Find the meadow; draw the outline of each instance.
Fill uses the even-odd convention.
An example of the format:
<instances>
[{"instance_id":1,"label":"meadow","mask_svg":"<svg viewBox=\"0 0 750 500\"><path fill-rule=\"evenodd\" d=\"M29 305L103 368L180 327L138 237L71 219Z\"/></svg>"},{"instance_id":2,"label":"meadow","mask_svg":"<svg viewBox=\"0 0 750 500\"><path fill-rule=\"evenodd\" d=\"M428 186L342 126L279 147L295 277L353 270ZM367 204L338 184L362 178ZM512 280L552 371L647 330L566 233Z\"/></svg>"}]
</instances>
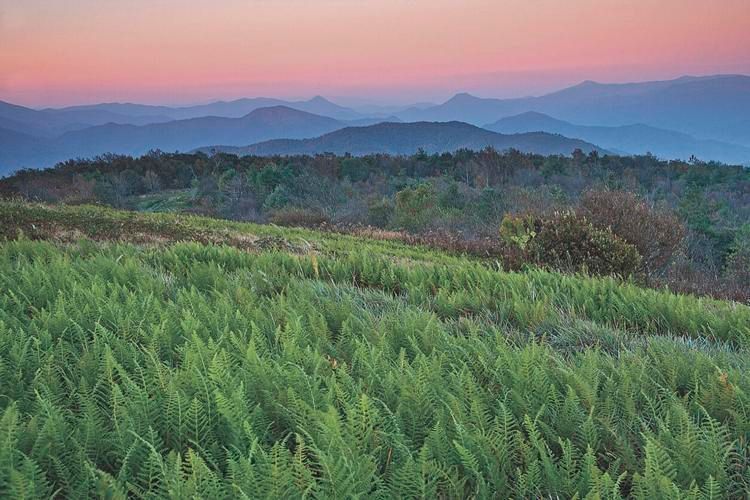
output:
<instances>
[{"instance_id":1,"label":"meadow","mask_svg":"<svg viewBox=\"0 0 750 500\"><path fill-rule=\"evenodd\" d=\"M750 493L750 307L738 303L644 288L618 278L560 274L531 267L519 272L505 272L499 263L396 242L183 215L133 213L98 207L49 206L0 200L0 496L12 498L512 498L746 498Z\"/></svg>"}]
</instances>

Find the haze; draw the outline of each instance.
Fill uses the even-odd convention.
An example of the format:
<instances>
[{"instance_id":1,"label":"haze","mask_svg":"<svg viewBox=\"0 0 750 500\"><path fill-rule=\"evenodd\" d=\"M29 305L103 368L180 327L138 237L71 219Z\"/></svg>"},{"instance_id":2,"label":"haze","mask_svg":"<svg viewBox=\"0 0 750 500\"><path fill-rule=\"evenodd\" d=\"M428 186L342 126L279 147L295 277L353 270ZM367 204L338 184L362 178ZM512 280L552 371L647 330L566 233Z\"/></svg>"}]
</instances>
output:
<instances>
[{"instance_id":1,"label":"haze","mask_svg":"<svg viewBox=\"0 0 750 500\"><path fill-rule=\"evenodd\" d=\"M131 101L174 104L256 95L292 98L321 94L346 99L365 98L389 102L444 99L459 90L499 97L538 94L586 79L605 81L632 81L670 78L685 74L750 73L750 4L745 0L722 0L720 9L711 0L578 0L565 2L554 0L354 0L252 0L133 0L126 2L94 0L0 0L0 99L30 106L55 106L106 101Z\"/></svg>"}]
</instances>

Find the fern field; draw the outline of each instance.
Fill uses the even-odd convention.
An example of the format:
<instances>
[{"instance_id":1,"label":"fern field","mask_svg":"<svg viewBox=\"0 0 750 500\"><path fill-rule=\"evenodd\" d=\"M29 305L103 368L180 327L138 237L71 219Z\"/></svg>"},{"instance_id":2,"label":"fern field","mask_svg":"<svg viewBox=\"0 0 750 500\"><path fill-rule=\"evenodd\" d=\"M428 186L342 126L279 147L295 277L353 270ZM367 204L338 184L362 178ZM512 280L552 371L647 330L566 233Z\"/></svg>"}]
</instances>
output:
<instances>
[{"instance_id":1,"label":"fern field","mask_svg":"<svg viewBox=\"0 0 750 500\"><path fill-rule=\"evenodd\" d=\"M306 245L249 249L189 242L150 244L92 241L35 241L22 236L0 242L0 497L9 498L662 498L686 499L745 498L750 497L750 307L651 290L612 280L567 276L539 271L504 273L488 264L392 244L268 228L275 234ZM230 230L252 232L254 227L234 224Z\"/></svg>"}]
</instances>

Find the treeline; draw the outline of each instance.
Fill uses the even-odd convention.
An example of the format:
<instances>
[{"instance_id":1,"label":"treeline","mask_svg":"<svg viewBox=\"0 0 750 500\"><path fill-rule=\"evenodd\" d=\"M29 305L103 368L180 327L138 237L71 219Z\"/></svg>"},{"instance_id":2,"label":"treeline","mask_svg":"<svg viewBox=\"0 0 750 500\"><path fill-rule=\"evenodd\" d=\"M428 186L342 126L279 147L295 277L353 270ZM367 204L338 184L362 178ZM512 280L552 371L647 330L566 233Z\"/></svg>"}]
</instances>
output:
<instances>
[{"instance_id":1,"label":"treeline","mask_svg":"<svg viewBox=\"0 0 750 500\"><path fill-rule=\"evenodd\" d=\"M575 152L571 157L538 155L488 149L477 152L462 150L451 154L402 156L372 155L361 157L326 155L282 157L153 153L137 158L110 155L88 160L72 160L43 171L26 170L0 181L0 194L48 202L95 203L139 210L170 210L192 212L232 219L292 225L317 226L424 243L449 249L501 258L506 267L515 268L531 263L564 270L632 276L647 284L746 301L750 299L750 173L743 167L697 162L662 161L652 156L623 157Z\"/></svg>"}]
</instances>

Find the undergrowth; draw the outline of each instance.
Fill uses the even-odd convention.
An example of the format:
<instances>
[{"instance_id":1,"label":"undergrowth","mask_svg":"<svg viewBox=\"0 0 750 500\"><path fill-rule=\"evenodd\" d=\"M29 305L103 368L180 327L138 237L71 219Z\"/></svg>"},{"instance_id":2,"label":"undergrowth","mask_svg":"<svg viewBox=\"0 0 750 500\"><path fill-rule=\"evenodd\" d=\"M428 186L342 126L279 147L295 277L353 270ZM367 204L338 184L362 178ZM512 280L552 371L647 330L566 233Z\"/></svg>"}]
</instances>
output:
<instances>
[{"instance_id":1,"label":"undergrowth","mask_svg":"<svg viewBox=\"0 0 750 500\"><path fill-rule=\"evenodd\" d=\"M208 220L160 215L137 220L170 222L180 241L191 237L178 231L203 228L212 237L204 243L164 241L156 246L113 242L82 229L78 238L33 241L25 227L0 247L0 496L15 498L55 497L160 498L467 498L746 498L750 489L750 357L750 307L641 288L615 280L568 276L537 270L508 274L477 262L386 242L259 226L213 227ZM56 216L71 221L89 211L110 221L132 215L103 209L65 207ZM292 245L233 248L234 231L252 233L246 241L276 237Z\"/></svg>"}]
</instances>

